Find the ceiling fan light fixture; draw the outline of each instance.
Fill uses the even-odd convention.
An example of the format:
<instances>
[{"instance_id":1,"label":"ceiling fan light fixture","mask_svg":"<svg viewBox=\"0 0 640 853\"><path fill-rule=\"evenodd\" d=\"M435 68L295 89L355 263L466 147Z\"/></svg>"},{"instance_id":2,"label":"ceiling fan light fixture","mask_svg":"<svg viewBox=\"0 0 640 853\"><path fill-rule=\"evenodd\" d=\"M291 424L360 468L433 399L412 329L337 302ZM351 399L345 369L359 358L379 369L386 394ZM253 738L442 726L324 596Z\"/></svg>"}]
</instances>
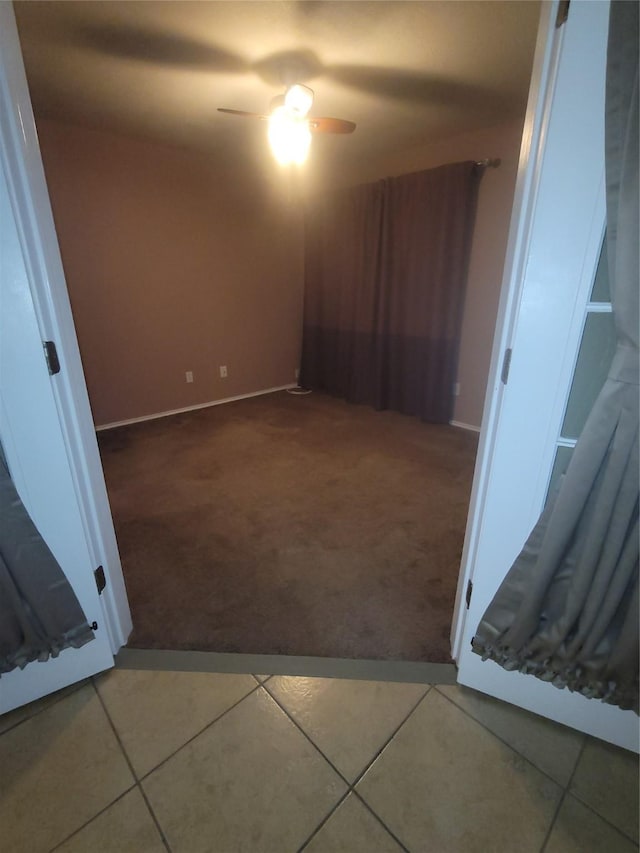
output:
<instances>
[{"instance_id":1,"label":"ceiling fan light fixture","mask_svg":"<svg viewBox=\"0 0 640 853\"><path fill-rule=\"evenodd\" d=\"M306 86L299 84L294 84L287 89L284 96L284 104L291 114L300 117L305 117L309 112L313 103L314 94L312 89Z\"/></svg>"},{"instance_id":2,"label":"ceiling fan light fixture","mask_svg":"<svg viewBox=\"0 0 640 853\"><path fill-rule=\"evenodd\" d=\"M293 114L286 104L275 109L269 117L268 128L268 138L273 154L280 165L301 165L306 161L309 151L311 140L311 134L309 123L304 117Z\"/></svg>"}]
</instances>

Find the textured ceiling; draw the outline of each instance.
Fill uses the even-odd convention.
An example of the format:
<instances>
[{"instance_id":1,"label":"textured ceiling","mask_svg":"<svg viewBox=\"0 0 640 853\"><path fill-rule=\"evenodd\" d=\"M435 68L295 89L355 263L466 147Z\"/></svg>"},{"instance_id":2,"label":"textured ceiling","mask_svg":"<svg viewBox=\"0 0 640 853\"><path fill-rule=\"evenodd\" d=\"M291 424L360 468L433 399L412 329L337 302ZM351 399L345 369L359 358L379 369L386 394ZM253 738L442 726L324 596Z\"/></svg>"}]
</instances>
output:
<instances>
[{"instance_id":1,"label":"textured ceiling","mask_svg":"<svg viewBox=\"0 0 640 853\"><path fill-rule=\"evenodd\" d=\"M537 1L451 0L423 2L346 2L186 2L126 2L64 2L21 0L14 4L36 116L57 118L210 151L221 166L229 168L264 145L264 124L217 113L218 105L263 113L289 76L315 89L314 114L350 119L359 125L353 136L315 137L313 156L347 167L365 157L383 156L386 151L406 149L524 114L539 12Z\"/></svg>"}]
</instances>

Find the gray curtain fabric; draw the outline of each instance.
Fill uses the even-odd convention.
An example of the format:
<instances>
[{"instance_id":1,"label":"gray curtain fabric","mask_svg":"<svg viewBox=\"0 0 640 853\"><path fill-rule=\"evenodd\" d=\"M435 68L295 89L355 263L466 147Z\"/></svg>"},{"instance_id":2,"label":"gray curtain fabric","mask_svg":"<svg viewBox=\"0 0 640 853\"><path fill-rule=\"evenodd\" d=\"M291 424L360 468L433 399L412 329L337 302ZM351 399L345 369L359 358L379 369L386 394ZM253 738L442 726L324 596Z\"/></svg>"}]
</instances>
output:
<instances>
[{"instance_id":1,"label":"gray curtain fabric","mask_svg":"<svg viewBox=\"0 0 640 853\"><path fill-rule=\"evenodd\" d=\"M64 649L70 647L78 648L95 638L71 587L62 570L32 522L11 480L4 456L0 446L0 675L36 660L43 661L56 656Z\"/></svg>"},{"instance_id":2,"label":"gray curtain fabric","mask_svg":"<svg viewBox=\"0 0 640 853\"><path fill-rule=\"evenodd\" d=\"M472 644L474 651L510 670L516 669L621 707L638 711L638 588L639 542L638 520L639 470L638 435L639 406L638 379L639 372L638 153L638 3L613 1L611 8L607 65L606 128L607 235L612 296L618 345L607 379L579 439L567 473L483 617Z\"/></svg>"},{"instance_id":3,"label":"gray curtain fabric","mask_svg":"<svg viewBox=\"0 0 640 853\"><path fill-rule=\"evenodd\" d=\"M474 162L464 162L355 187L319 200L307 209L305 217L305 301L301 384L357 402L419 416L426 421L448 423L451 417L465 288L481 171Z\"/></svg>"}]
</instances>

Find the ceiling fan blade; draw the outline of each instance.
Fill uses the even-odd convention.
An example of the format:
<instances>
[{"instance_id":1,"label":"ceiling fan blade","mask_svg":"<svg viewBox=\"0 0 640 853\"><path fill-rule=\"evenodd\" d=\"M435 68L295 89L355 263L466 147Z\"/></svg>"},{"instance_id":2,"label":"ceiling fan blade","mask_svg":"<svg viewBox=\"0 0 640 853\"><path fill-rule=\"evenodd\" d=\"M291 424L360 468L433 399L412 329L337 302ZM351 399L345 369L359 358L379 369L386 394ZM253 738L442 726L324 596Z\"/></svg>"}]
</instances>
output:
<instances>
[{"instance_id":1,"label":"ceiling fan blade","mask_svg":"<svg viewBox=\"0 0 640 853\"><path fill-rule=\"evenodd\" d=\"M256 118L262 120L268 120L269 116L254 113L240 110L225 108L218 108L217 112L218 111L223 113L245 117Z\"/></svg>"},{"instance_id":2,"label":"ceiling fan blade","mask_svg":"<svg viewBox=\"0 0 640 853\"><path fill-rule=\"evenodd\" d=\"M87 24L78 26L72 33L74 42L84 48L109 56L134 60L148 64L221 73L242 73L249 69L248 63L241 57L215 44L185 37L174 33L143 26L137 26L121 21L113 24Z\"/></svg>"},{"instance_id":3,"label":"ceiling fan blade","mask_svg":"<svg viewBox=\"0 0 640 853\"><path fill-rule=\"evenodd\" d=\"M344 85L366 93L408 103L454 104L464 106L477 104L480 99L485 99L492 94L487 89L470 83L459 82L437 75L423 72L371 66L335 65L326 68L325 72L328 77Z\"/></svg>"},{"instance_id":4,"label":"ceiling fan blade","mask_svg":"<svg viewBox=\"0 0 640 853\"><path fill-rule=\"evenodd\" d=\"M350 134L356 129L356 123L349 121L335 118L325 117L313 117L309 119L309 125L312 132L319 133Z\"/></svg>"}]
</instances>

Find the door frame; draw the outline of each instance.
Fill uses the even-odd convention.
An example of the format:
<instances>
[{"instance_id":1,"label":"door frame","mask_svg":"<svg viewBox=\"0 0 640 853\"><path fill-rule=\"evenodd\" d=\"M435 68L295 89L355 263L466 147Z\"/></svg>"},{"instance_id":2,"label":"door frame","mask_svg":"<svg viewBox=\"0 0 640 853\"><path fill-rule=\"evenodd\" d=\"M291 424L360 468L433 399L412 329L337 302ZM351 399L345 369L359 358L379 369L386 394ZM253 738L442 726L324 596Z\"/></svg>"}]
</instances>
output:
<instances>
[{"instance_id":1,"label":"door frame","mask_svg":"<svg viewBox=\"0 0 640 853\"><path fill-rule=\"evenodd\" d=\"M61 368L51 383L92 565L86 567L90 573L101 564L108 584L100 597L106 629L113 654L126 643L132 628L132 623L95 432L47 187L12 3L0 3L0 158L5 172L11 204L25 261L30 290L42 339L55 342Z\"/></svg>"},{"instance_id":2,"label":"door frame","mask_svg":"<svg viewBox=\"0 0 640 853\"><path fill-rule=\"evenodd\" d=\"M0 150L27 266L32 296L43 340L55 340L62 369L52 384L89 547L96 565L103 565L108 584L101 598L105 622L114 654L125 644L133 626L128 602L67 289L54 224L14 14L10 3L0 3ZM517 316L533 206L539 177L539 164L535 156L544 138L563 30L554 28L560 0L542 5L519 163L500 300L498 310L480 438L451 633L452 657L458 659L466 615L465 594L472 573L473 557L477 545L504 388L500 380L502 358L512 336Z\"/></svg>"}]
</instances>

